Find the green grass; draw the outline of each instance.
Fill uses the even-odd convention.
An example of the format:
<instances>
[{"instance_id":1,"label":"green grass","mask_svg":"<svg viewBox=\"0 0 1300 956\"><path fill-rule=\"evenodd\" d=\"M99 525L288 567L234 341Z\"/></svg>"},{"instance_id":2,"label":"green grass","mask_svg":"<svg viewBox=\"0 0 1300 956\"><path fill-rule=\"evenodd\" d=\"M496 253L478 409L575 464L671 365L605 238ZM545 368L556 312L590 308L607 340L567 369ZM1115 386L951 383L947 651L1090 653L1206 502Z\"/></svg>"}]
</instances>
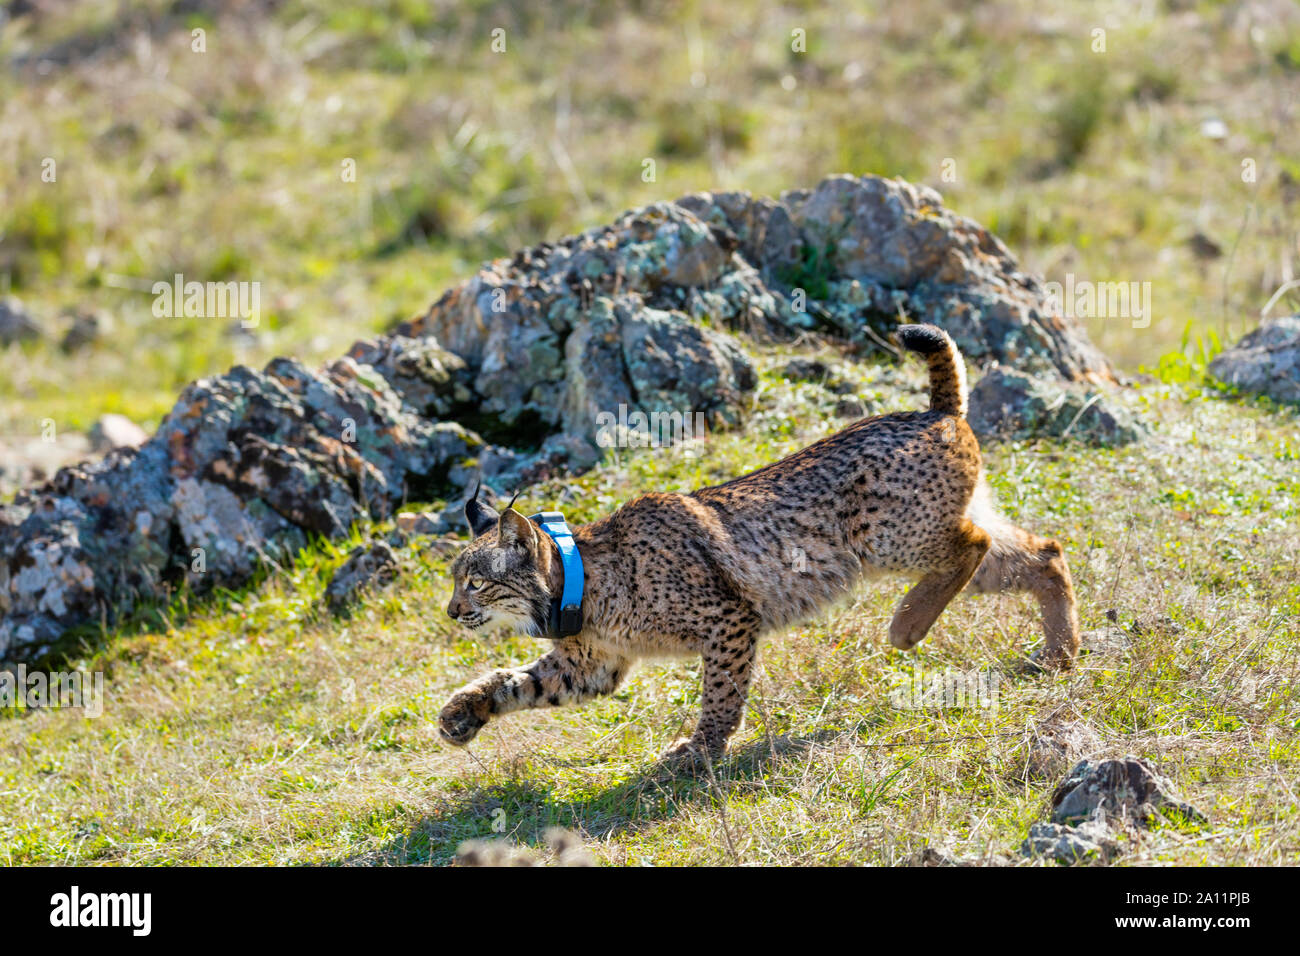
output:
<instances>
[{"instance_id":1,"label":"green grass","mask_svg":"<svg viewBox=\"0 0 1300 956\"><path fill-rule=\"evenodd\" d=\"M765 643L745 725L712 777L673 774L655 756L695 718L699 706L698 665L689 661L643 664L617 694L580 708L516 714L489 725L467 752L443 746L436 733L437 711L456 686L487 669L528 661L545 642L456 630L442 612L450 592L443 549L407 549L399 582L339 620L321 609L328 574L368 529L343 542L319 542L248 588L154 608L89 643L74 666L108 673L106 713L92 721L68 711L0 712L0 861L8 863L446 863L467 838L500 838L539 847L549 826L572 828L600 862L612 864L904 863L931 846L970 856L1012 855L1075 756L1138 754L1152 759L1210 819L1208 827L1164 826L1134 840L1122 863L1295 863L1300 820L1293 789L1300 748L1300 703L1294 693L1300 584L1295 552L1300 432L1292 413L1223 401L1177 385L1155 384L1129 396L1156 431L1145 445L1104 451L1042 442L988 447L985 456L1002 505L1015 521L1064 541L1077 584L1088 652L1072 674L1025 676L1018 662L1040 642L1036 608L1017 597L960 599L913 654L890 650L883 632L904 582L872 584L850 602ZM683 489L728 477L788 453L838 427L830 411L839 397L812 383L785 383L777 372L789 353L765 348L761 386L743 430L712 435L690 458L672 449L621 450L588 474L532 488L530 503L557 505L577 522L602 514L644 489ZM996 708L905 709L889 696L911 678L946 671L993 671L1000 679ZM921 369L851 364L822 352L880 410L916 407L924 393Z\"/></svg>"},{"instance_id":2,"label":"green grass","mask_svg":"<svg viewBox=\"0 0 1300 956\"><path fill-rule=\"evenodd\" d=\"M107 630L81 628L71 665L108 674L106 714L92 721L66 711L0 710L0 863L446 863L463 840L490 836L538 846L548 826L573 828L602 863L901 863L931 846L974 857L1013 853L1075 755L1147 755L1211 818L1208 828L1165 826L1133 842L1122 863L1297 862L1297 475L1300 435L1293 413L1205 384L1206 363L1254 321L1294 266L1300 133L1280 106L1300 93L1295 36L1266 22L1253 34L1211 2L1152 7L1107 28L1107 52L1092 52L1096 12L1076 4L869 3L860 17L818 5L671 3L618 10L581 3L478 2L446 9L405 0L347 5L295 0L242 19L208 3L187 14L167 0L132 5L80 0L11 22L0 36L0 129L0 292L20 295L53 337L0 354L0 437L32 433L43 418L76 431L110 410L154 425L189 380L286 353L317 362L417 311L485 258L606 222L626 208L704 188L776 193L839 172L903 175L939 188L949 206L995 230L1030 270L1056 280L1151 281L1153 323L1084 319L1095 342L1122 366L1157 379L1120 397L1155 427L1151 442L1109 452L1043 442L985 449L1002 505L1015 520L1066 543L1091 651L1070 675L1023 676L1018 663L1039 641L1036 609L1018 597L959 601L913 655L889 650L883 632L903 583L885 584L765 645L745 726L713 778L672 775L654 757L698 712L698 666L686 661L644 665L617 695L578 709L516 715L489 726L467 753L440 744L434 721L448 694L481 671L537 656L538 641L474 637L449 625L445 552L407 552L399 583L338 620L320 609L325 582L355 541L320 542L236 592L177 596ZM743 429L713 436L692 459L663 449L613 453L589 475L532 488L530 497L586 521L647 490L689 490L774 460L834 429L835 394L768 373ZM150 285L174 274L261 282L264 321L253 336L232 335L223 322L154 318ZM899 709L889 698L906 680L950 669L1000 675L997 709ZM919 370L846 365L872 411L915 407L923 400ZM98 346L66 356L54 344L72 306L106 308L116 323ZM831 278L813 255L786 277L815 293ZM1197 260L1185 240L1201 230L1225 250L1220 259ZM1206 139L1200 123L1216 116L1229 126L1228 140ZM206 30L207 53L191 51L191 29ZM791 51L793 29L804 29L808 53ZM490 51L495 28L506 30L507 52ZM1293 291L1271 314L1300 307Z\"/></svg>"}]
</instances>

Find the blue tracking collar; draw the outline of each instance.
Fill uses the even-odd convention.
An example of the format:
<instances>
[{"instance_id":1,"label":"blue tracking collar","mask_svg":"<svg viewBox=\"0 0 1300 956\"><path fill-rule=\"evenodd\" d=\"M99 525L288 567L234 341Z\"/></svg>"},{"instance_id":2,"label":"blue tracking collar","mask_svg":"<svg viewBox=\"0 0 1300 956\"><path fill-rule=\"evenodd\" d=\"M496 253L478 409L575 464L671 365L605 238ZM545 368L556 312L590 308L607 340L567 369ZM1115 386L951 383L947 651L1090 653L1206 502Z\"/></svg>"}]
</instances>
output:
<instances>
[{"instance_id":1,"label":"blue tracking collar","mask_svg":"<svg viewBox=\"0 0 1300 956\"><path fill-rule=\"evenodd\" d=\"M550 636L563 638L577 633L582 629L582 601L585 579L582 559L569 527L562 513L557 511L550 511L531 515L530 520L538 522L541 528L555 541L561 556L564 580L561 598L552 599L550 614Z\"/></svg>"}]
</instances>

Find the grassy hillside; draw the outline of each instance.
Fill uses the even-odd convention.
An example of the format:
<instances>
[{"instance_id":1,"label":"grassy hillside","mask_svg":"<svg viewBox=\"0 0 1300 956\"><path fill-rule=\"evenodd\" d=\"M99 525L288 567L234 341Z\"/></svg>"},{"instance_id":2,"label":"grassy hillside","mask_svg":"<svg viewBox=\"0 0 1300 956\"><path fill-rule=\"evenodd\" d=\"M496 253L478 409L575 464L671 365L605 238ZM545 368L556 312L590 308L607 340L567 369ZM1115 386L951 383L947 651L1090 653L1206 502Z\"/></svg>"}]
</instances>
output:
<instances>
[{"instance_id":1,"label":"grassy hillside","mask_svg":"<svg viewBox=\"0 0 1300 956\"><path fill-rule=\"evenodd\" d=\"M1300 17L1292 3L1167 2L1125 6L1038 2L863 4L850 12L815 3L603 3L240 2L59 2L18 4L0 39L0 227L0 293L14 291L57 333L65 307L103 307L118 321L99 348L65 358L54 345L12 348L0 364L0 432L35 432L30 423L51 416L62 429L83 427L107 410L155 423L188 379L284 353L324 360L365 334L419 309L483 258L600 223L626 208L694 190L743 188L763 194L813 184L829 172L897 174L937 187L955 209L994 228L1031 269L1058 280L1151 282L1152 325L1084 317L1097 343L1130 370L1180 346L1185 329L1237 335L1296 268L1300 169ZM264 319L251 336L207 320L153 318L150 286L179 272L191 279L260 281Z\"/></svg>"},{"instance_id":2,"label":"grassy hillside","mask_svg":"<svg viewBox=\"0 0 1300 956\"><path fill-rule=\"evenodd\" d=\"M572 828L603 863L905 863L930 846L968 857L1013 854L1074 757L1135 753L1152 758L1211 820L1205 829L1164 827L1133 843L1124 863L1295 863L1300 831L1295 782L1300 752L1300 703L1295 696L1300 576L1295 550L1300 433L1293 416L1151 385L1132 398L1157 429L1147 445L1107 452L1043 444L992 446L987 457L1002 502L1015 521L1065 541L1079 589L1087 655L1070 675L1025 674L1022 659L1039 641L1037 608L1014 597L960 599L913 654L890 650L883 631L905 582L885 580L854 601L765 644L744 725L714 776L673 775L656 756L699 712L698 662L643 664L617 695L580 708L515 714L491 724L465 752L439 742L436 715L453 689L488 668L529 661L546 642L469 634L445 618L447 557L436 548L413 550L398 584L343 620L321 608L323 586L350 543L322 544L250 589L145 614L74 666L109 673L105 715L92 721L68 711L0 711L0 863L446 863L465 838L498 837L537 846L551 825ZM669 449L626 451L579 479L531 488L524 507L554 503L581 522L645 489L683 489L713 482L789 452L835 429L835 395L813 383L789 384L769 368L744 432L713 436L689 458ZM923 400L921 371L842 365L874 412L910 408ZM946 674L983 675L996 706L907 707L909 682Z\"/></svg>"},{"instance_id":3,"label":"grassy hillside","mask_svg":"<svg viewBox=\"0 0 1300 956\"><path fill-rule=\"evenodd\" d=\"M44 417L73 430L112 410L155 424L187 380L282 353L318 361L416 311L485 258L604 222L626 208L704 188L775 193L841 171L898 175L939 188L951 207L994 228L1028 268L1055 280L1151 282L1153 322L1083 317L1094 340L1124 368L1159 373L1122 396L1154 429L1151 441L1114 451L1045 442L989 445L985 458L1006 511L1022 525L1064 541L1078 589L1087 653L1071 674L1032 674L1023 660L1039 641L1037 608L1015 597L958 600L914 654L890 650L884 632L904 582L874 584L850 603L764 644L744 726L713 776L672 775L655 757L699 712L698 664L676 660L642 665L617 695L578 709L518 714L491 724L466 752L439 742L436 715L451 691L484 670L537 657L544 642L469 634L446 619L448 544L408 550L399 582L340 619L322 610L324 583L356 540L320 542L243 590L156 607L87 639L74 668L107 672L105 715L0 708L0 863L446 863L465 838L497 836L536 846L550 825L570 827L604 863L907 863L929 847L987 860L1014 852L1077 754L1149 756L1211 820L1201 829L1169 825L1133 839L1122 863L1296 863L1299 841L1300 700L1296 699L1300 427L1293 412L1201 390L1206 355L1251 325L1300 257L1300 17L1289 3L1166 2L1117 6L1033 1L864 3L853 13L813 3L458 3L60 1L11 4L0 47L0 293L21 297L53 337L0 351L0 436L31 433ZM753 347L765 371L746 425L694 449L619 451L587 475L530 488L526 500L587 521L643 491L697 488L770 462L839 427L830 390L781 378L787 347ZM251 334L211 320L154 318L150 286L179 272L192 279L261 282L263 321ZM922 370L856 364L827 345L800 344L832 361L875 413L922 403ZM996 679L996 707L903 707L908 683L954 673ZM56 346L64 309L106 308L114 324L99 344L67 355ZM1272 314L1300 307L1289 292Z\"/></svg>"}]
</instances>

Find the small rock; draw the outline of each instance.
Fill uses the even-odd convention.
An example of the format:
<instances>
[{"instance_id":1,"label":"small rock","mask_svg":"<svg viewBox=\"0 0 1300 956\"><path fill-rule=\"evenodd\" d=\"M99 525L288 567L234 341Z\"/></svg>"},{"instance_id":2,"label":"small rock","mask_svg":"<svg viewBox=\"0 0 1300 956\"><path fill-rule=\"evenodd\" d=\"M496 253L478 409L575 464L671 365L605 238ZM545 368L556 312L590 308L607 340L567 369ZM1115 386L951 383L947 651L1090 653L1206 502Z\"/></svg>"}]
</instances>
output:
<instances>
[{"instance_id":1,"label":"small rock","mask_svg":"<svg viewBox=\"0 0 1300 956\"><path fill-rule=\"evenodd\" d=\"M790 381L803 381L824 382L830 377L830 367L824 362L816 359L794 358L789 361L781 370L782 377Z\"/></svg>"},{"instance_id":2,"label":"small rock","mask_svg":"<svg viewBox=\"0 0 1300 956\"><path fill-rule=\"evenodd\" d=\"M846 397L840 399L836 404L834 413L838 418L847 419L858 419L867 415L867 407L863 401L856 397Z\"/></svg>"},{"instance_id":3,"label":"small rock","mask_svg":"<svg viewBox=\"0 0 1300 956\"><path fill-rule=\"evenodd\" d=\"M1021 845L1021 854L1028 857L1045 857L1067 864L1079 862L1092 858L1108 860L1119 852L1120 845L1104 824L1098 820L1089 820L1076 827L1048 822L1037 822L1031 826L1027 838Z\"/></svg>"},{"instance_id":4,"label":"small rock","mask_svg":"<svg viewBox=\"0 0 1300 956\"><path fill-rule=\"evenodd\" d=\"M1203 260L1212 260L1222 257L1222 247L1207 235L1198 231L1188 238L1187 244L1196 258Z\"/></svg>"},{"instance_id":5,"label":"small rock","mask_svg":"<svg viewBox=\"0 0 1300 956\"><path fill-rule=\"evenodd\" d=\"M416 545L421 552L440 557L451 557L465 548L465 542L461 536L450 535L442 537L424 539Z\"/></svg>"},{"instance_id":6,"label":"small rock","mask_svg":"<svg viewBox=\"0 0 1300 956\"><path fill-rule=\"evenodd\" d=\"M333 612L338 613L357 600L364 591L380 589L392 583L395 579L398 566L397 556L388 543L377 541L368 546L362 545L354 548L330 580L325 592L327 604Z\"/></svg>"},{"instance_id":7,"label":"small rock","mask_svg":"<svg viewBox=\"0 0 1300 956\"><path fill-rule=\"evenodd\" d=\"M84 433L72 431L57 431L53 441L46 441L40 436L24 436L0 437L0 500L10 497L26 486L47 480L62 468L87 459L91 454L90 442Z\"/></svg>"},{"instance_id":8,"label":"small rock","mask_svg":"<svg viewBox=\"0 0 1300 956\"><path fill-rule=\"evenodd\" d=\"M1048 380L996 365L970 390L968 420L976 435L983 439L1071 438L1093 445L1120 445L1139 440L1146 431L1127 411L1111 406L1104 394L1095 389L1072 385L1062 380Z\"/></svg>"},{"instance_id":9,"label":"small rock","mask_svg":"<svg viewBox=\"0 0 1300 956\"><path fill-rule=\"evenodd\" d=\"M94 310L76 310L71 317L71 321L60 343L60 348L65 352L74 352L98 342L111 328L111 321L105 312Z\"/></svg>"},{"instance_id":10,"label":"small rock","mask_svg":"<svg viewBox=\"0 0 1300 956\"><path fill-rule=\"evenodd\" d=\"M16 342L32 341L41 337L42 332L39 326L26 310L21 301L14 297L0 298L0 346L7 346Z\"/></svg>"},{"instance_id":11,"label":"small rock","mask_svg":"<svg viewBox=\"0 0 1300 956\"><path fill-rule=\"evenodd\" d=\"M118 448L139 448L148 438L148 434L138 425L124 415L110 413L101 416L90 428L88 435L92 451L96 453L105 453Z\"/></svg>"},{"instance_id":12,"label":"small rock","mask_svg":"<svg viewBox=\"0 0 1300 956\"><path fill-rule=\"evenodd\" d=\"M552 465L561 465L574 475L581 474L593 468L601 459L603 455L602 451L580 436L564 433L559 433L546 438L538 454L538 458Z\"/></svg>"},{"instance_id":13,"label":"small rock","mask_svg":"<svg viewBox=\"0 0 1300 956\"><path fill-rule=\"evenodd\" d=\"M406 536L425 535L441 535L453 530L442 516L428 511L424 512L403 512L398 514L395 520L395 524L397 531Z\"/></svg>"},{"instance_id":14,"label":"small rock","mask_svg":"<svg viewBox=\"0 0 1300 956\"><path fill-rule=\"evenodd\" d=\"M1203 823L1207 820L1204 814L1177 796L1170 781L1157 773L1146 760L1134 757L1108 759L1093 763L1085 759L1080 761L1052 796L1052 822L1066 825L1094 817L1098 810L1119 820L1145 826L1156 815L1172 811L1187 819Z\"/></svg>"},{"instance_id":15,"label":"small rock","mask_svg":"<svg viewBox=\"0 0 1300 956\"><path fill-rule=\"evenodd\" d=\"M1247 393L1266 395L1281 403L1300 404L1300 314L1265 322L1245 336L1235 345L1221 353L1211 361L1208 370L1210 375Z\"/></svg>"}]
</instances>

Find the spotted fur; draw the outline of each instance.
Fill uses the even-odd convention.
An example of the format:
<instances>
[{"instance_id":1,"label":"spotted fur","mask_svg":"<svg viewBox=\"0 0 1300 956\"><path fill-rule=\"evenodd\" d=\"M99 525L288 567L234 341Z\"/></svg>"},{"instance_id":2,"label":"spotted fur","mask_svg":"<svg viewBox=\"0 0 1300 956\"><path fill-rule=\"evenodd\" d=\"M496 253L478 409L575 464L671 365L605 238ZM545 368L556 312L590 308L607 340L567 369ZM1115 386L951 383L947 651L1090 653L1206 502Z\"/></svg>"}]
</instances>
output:
<instances>
[{"instance_id":1,"label":"spotted fur","mask_svg":"<svg viewBox=\"0 0 1300 956\"><path fill-rule=\"evenodd\" d=\"M576 703L614 691L638 657L701 654L704 706L693 736L670 751L681 758L718 757L741 721L759 637L817 614L875 572L898 572L920 578L900 601L888 630L892 645L908 650L923 638L945 606L964 586L978 592L1028 590L1044 609L1045 661L1067 667L1077 654L1078 627L1071 579L1059 544L1024 532L996 514L983 475L978 443L965 420L966 390L962 358L948 335L934 326L906 326L899 336L904 346L924 356L930 368L931 409L865 418L779 462L718 486L683 494L650 493L573 532L587 572L581 633L554 642L550 651L528 666L492 672L456 692L440 714L440 734L452 744L466 745L491 718L520 709ZM551 599L562 592L563 572L555 542L511 506L499 514L475 494L465 509L476 539L453 563L454 593L447 610L452 618L474 629L502 624L543 636Z\"/></svg>"}]
</instances>

